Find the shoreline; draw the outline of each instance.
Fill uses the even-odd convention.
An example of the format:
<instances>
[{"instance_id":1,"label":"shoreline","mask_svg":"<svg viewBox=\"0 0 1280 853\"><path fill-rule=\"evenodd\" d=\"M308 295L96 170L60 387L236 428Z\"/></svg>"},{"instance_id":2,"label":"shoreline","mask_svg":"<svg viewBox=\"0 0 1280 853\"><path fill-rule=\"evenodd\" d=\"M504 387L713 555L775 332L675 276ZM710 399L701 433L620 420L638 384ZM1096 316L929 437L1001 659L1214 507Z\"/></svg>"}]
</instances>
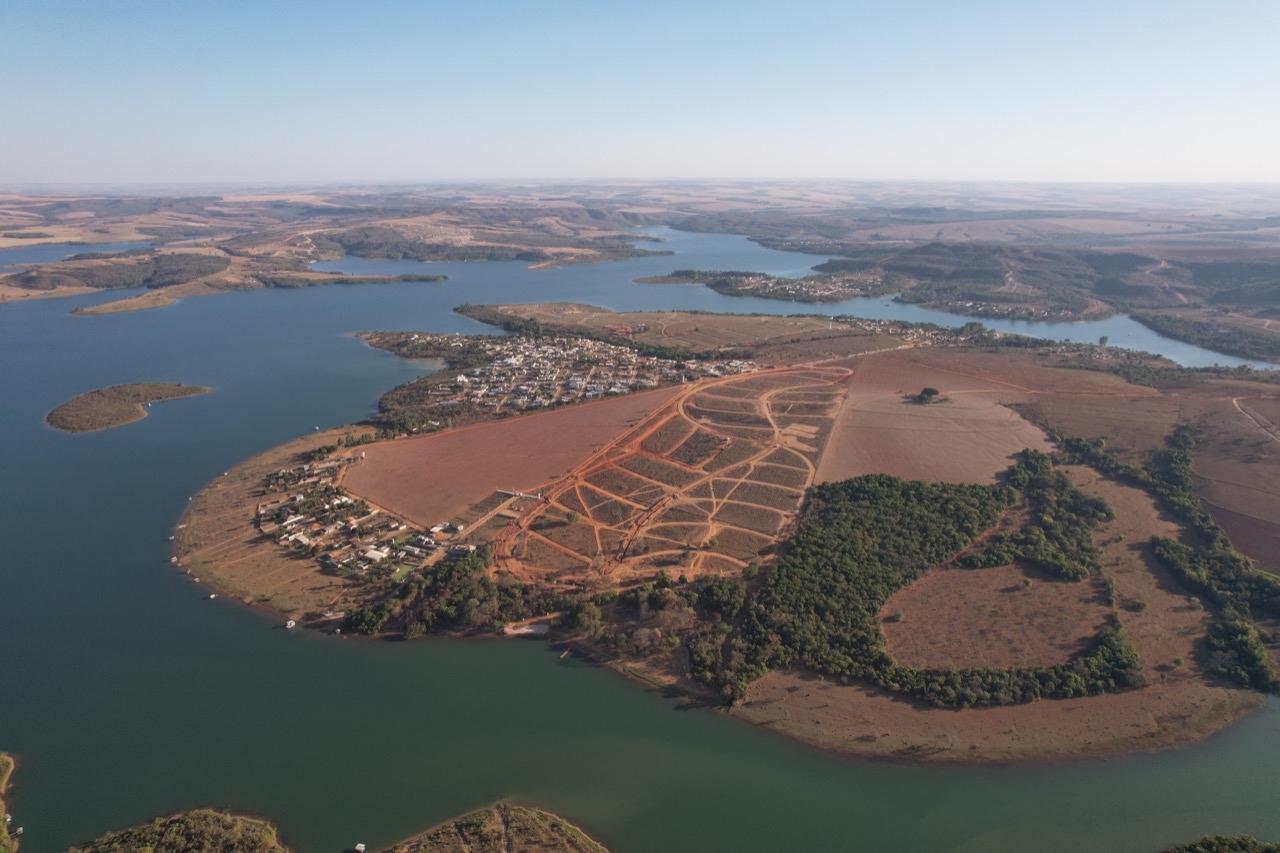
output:
<instances>
[{"instance_id":1,"label":"shoreline","mask_svg":"<svg viewBox=\"0 0 1280 853\"><path fill-rule=\"evenodd\" d=\"M9 832L9 823L10 813L4 799L18 766L18 759L8 752L0 752L0 822L0 846L0 853L17 853L20 846L20 840L11 836Z\"/></svg>"},{"instance_id":2,"label":"shoreline","mask_svg":"<svg viewBox=\"0 0 1280 853\"><path fill-rule=\"evenodd\" d=\"M1255 694L1219 707L1217 713L1198 719L1191 726L1156 737L1139 735L1098 744L1083 744L1077 748L1049 748L1034 750L1001 752L948 749L935 752L880 749L854 740L826 741L801 737L792 733L772 720L755 718L738 707L725 710L725 715L742 724L814 750L852 760L871 761L908 766L997 767L1021 767L1104 762L1179 750L1196 746L1216 737L1253 714L1265 711L1268 702L1263 694ZM1064 699L1041 699L1039 703L1075 701ZM939 713L961 713L956 711L937 709ZM848 685L866 689L870 685Z\"/></svg>"}]
</instances>

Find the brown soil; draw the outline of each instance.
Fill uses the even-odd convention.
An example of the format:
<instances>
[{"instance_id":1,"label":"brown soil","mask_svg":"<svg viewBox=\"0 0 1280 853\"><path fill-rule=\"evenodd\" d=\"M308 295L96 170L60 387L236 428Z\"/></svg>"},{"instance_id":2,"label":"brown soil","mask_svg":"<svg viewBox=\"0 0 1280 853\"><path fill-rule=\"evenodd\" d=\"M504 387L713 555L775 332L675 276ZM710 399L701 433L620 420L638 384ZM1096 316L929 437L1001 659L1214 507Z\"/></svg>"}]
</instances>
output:
<instances>
[{"instance_id":1,"label":"brown soil","mask_svg":"<svg viewBox=\"0 0 1280 853\"><path fill-rule=\"evenodd\" d=\"M701 574L739 571L779 541L784 527L796 514L813 467L797 454L792 461L807 468L763 467L758 480L754 463L775 455L781 447L812 451L821 447L823 429L810 425L785 427L774 406L795 403L788 395L800 389L814 389L813 401L840 397L848 370L838 369L780 369L707 382L685 388L643 422L575 468L546 491L547 502L520 517L499 538L496 549L499 568L535 584L549 577L594 588L604 585L617 587L656 575L655 559L662 558L692 580ZM759 423L757 439L730 438L732 427L720 422L743 418ZM732 403L733 412L696 408L693 401ZM770 484L783 471L790 489ZM580 561L578 575L567 574L575 557ZM687 436L681 444L671 436ZM810 416L819 425L821 414Z\"/></svg>"},{"instance_id":2,"label":"brown soil","mask_svg":"<svg viewBox=\"0 0 1280 853\"><path fill-rule=\"evenodd\" d=\"M344 488L372 503L425 528L452 518L498 489L529 492L552 481L670 398L677 389L670 388L618 397L547 412L433 434L378 443L361 448L366 457L348 468L341 483Z\"/></svg>"},{"instance_id":3,"label":"brown soil","mask_svg":"<svg viewBox=\"0 0 1280 853\"><path fill-rule=\"evenodd\" d=\"M1098 754L1162 747L1197 739L1224 726L1263 703L1261 695L1227 686L1206 672L1203 638L1208 614L1192 601L1154 560L1146 543L1152 535L1181 536L1178 526L1162 515L1143 491L1102 479L1090 469L1067 469L1078 486L1109 501L1118 518L1095 531L1105 572L1114 579L1119 602L1144 602L1140 613L1121 607L1119 615L1144 663L1148 686L1135 690L1082 699L1046 700L1021 706L951 711L928 707L868 686L836 683L805 672L774 672L752 685L747 702L733 713L819 746L860 754L947 760L1006 760Z\"/></svg>"},{"instance_id":4,"label":"brown soil","mask_svg":"<svg viewBox=\"0 0 1280 853\"><path fill-rule=\"evenodd\" d=\"M1012 464L1014 455L1028 447L1047 452L1052 449L1041 431L999 403L1026 396L1022 388L981 375L980 369L963 370L969 363L951 351L931 351L927 360L915 352L902 351L869 355L858 360L849 392L835 421L832 436L818 466L817 481L837 481L870 473L886 473L905 478L960 483L988 483ZM921 405L906 399L925 387L939 388L945 400Z\"/></svg>"},{"instance_id":5,"label":"brown soil","mask_svg":"<svg viewBox=\"0 0 1280 853\"><path fill-rule=\"evenodd\" d=\"M1084 652L1112 609L1102 602L1098 582L1065 582L1036 571L1010 566L973 570L946 568L933 571L891 597L881 613L881 627L887 639L887 649L898 662L915 668L1049 666L1066 662Z\"/></svg>"}]
</instances>

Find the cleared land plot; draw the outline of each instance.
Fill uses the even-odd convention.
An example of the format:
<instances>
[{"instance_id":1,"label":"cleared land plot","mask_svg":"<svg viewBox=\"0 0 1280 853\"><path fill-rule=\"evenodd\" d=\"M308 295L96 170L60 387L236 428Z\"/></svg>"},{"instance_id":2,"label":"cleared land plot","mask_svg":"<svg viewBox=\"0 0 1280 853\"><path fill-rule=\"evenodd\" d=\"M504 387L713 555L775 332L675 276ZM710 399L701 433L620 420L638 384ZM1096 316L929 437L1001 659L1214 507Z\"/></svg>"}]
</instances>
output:
<instances>
[{"instance_id":1,"label":"cleared land plot","mask_svg":"<svg viewBox=\"0 0 1280 853\"><path fill-rule=\"evenodd\" d=\"M653 457L636 455L625 458L616 463L621 467L657 483L683 489L700 478L698 473Z\"/></svg>"},{"instance_id":2,"label":"cleared land plot","mask_svg":"<svg viewBox=\"0 0 1280 853\"><path fill-rule=\"evenodd\" d=\"M773 453L778 443L798 443L792 433L820 445L827 431L825 422L794 424L783 431L765 416L775 395L797 391L840 396L849 371L837 368L828 370L787 370L711 381L707 386L687 388L664 408L621 436L548 492L552 506L535 508L520 522L531 530L542 529L537 515L546 511L562 518L570 511L580 512L583 530L594 529L600 547L593 551L585 533L547 526L545 533L595 565L590 575L582 571L579 582L595 585L607 576L612 584L651 576L657 568L677 565L692 578L701 572L737 570L772 550L781 529L798 507L811 468L763 466L758 479L751 463ZM501 566L531 581L547 571L564 571L538 562L547 552L510 546L512 539L500 538L498 557ZM689 401L696 398L729 405L735 411L710 413L728 420L753 419L763 426L750 430L755 440L734 436L739 427L710 423L699 425L689 415ZM782 480L786 488L767 481Z\"/></svg>"},{"instance_id":3,"label":"cleared land plot","mask_svg":"<svg viewBox=\"0 0 1280 853\"><path fill-rule=\"evenodd\" d=\"M808 479L807 471L797 468L763 464L758 464L752 469L751 478L759 482L795 489L803 489Z\"/></svg>"},{"instance_id":4,"label":"cleared land plot","mask_svg":"<svg viewBox=\"0 0 1280 853\"><path fill-rule=\"evenodd\" d=\"M783 517L781 513L761 507L742 504L724 503L713 517L714 521L770 535L775 535L782 525Z\"/></svg>"},{"instance_id":5,"label":"cleared land plot","mask_svg":"<svg viewBox=\"0 0 1280 853\"><path fill-rule=\"evenodd\" d=\"M817 481L837 481L871 473L885 473L907 478L959 483L989 483L1013 462L1012 456L1027 447L1047 452L1052 449L1041 431L1012 411L1000 405L1000 401L1023 396L1016 391L979 377L963 374L953 367L917 363L895 352L866 356L859 364L817 469ZM906 395L917 393L924 387L937 387L948 400L944 402L922 405L903 401Z\"/></svg>"},{"instance_id":6,"label":"cleared land plot","mask_svg":"<svg viewBox=\"0 0 1280 853\"><path fill-rule=\"evenodd\" d=\"M709 433L704 430L699 430L691 435L685 442L667 454L669 459L691 467L699 467L728 444L729 439Z\"/></svg>"},{"instance_id":7,"label":"cleared land plot","mask_svg":"<svg viewBox=\"0 0 1280 853\"><path fill-rule=\"evenodd\" d=\"M759 443L738 438L734 438L702 466L705 471L720 472L739 464L760 454L761 450Z\"/></svg>"},{"instance_id":8,"label":"cleared land plot","mask_svg":"<svg viewBox=\"0 0 1280 853\"><path fill-rule=\"evenodd\" d=\"M452 517L497 489L529 491L552 481L668 400L676 389L661 389L431 435L378 443L361 448L366 457L349 468L341 484L352 493L422 526L428 526Z\"/></svg>"},{"instance_id":9,"label":"cleared land plot","mask_svg":"<svg viewBox=\"0 0 1280 853\"><path fill-rule=\"evenodd\" d=\"M742 482L730 492L727 499L732 501L756 505L788 512L796 510L804 493L798 491L788 490L747 480Z\"/></svg>"},{"instance_id":10,"label":"cleared land plot","mask_svg":"<svg viewBox=\"0 0 1280 853\"><path fill-rule=\"evenodd\" d=\"M694 425L679 417L674 417L643 440L641 447L646 451L658 455L663 455L676 447L686 439L695 429Z\"/></svg>"}]
</instances>

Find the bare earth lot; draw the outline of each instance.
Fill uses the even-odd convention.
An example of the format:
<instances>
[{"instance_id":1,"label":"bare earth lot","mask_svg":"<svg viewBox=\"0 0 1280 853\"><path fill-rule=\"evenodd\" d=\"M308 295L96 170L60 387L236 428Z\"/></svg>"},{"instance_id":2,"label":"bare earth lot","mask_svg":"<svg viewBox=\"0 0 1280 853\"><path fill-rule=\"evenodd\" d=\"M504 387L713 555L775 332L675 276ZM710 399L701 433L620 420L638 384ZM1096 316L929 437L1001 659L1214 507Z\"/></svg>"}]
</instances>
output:
<instances>
[{"instance_id":1,"label":"bare earth lot","mask_svg":"<svg viewBox=\"0 0 1280 853\"><path fill-rule=\"evenodd\" d=\"M1025 389L962 369L967 364L950 352L905 350L865 356L857 360L851 387L835 423L832 436L817 468L818 482L836 481L871 473L887 473L905 478L961 483L988 483L1013 463L1013 456L1027 447L1046 452L1051 449L1042 432L999 402L1025 397ZM945 400L924 405L904 399L926 387L938 388Z\"/></svg>"},{"instance_id":2,"label":"bare earth lot","mask_svg":"<svg viewBox=\"0 0 1280 853\"><path fill-rule=\"evenodd\" d=\"M737 573L765 556L783 537L801 503L804 487L813 481L814 461L829 433L832 414L844 394L847 368L769 370L688 386L639 425L579 465L547 490L545 504L534 507L498 536L498 566L527 581L617 586L655 577L662 571L692 579L705 574Z\"/></svg>"},{"instance_id":3,"label":"bare earth lot","mask_svg":"<svg viewBox=\"0 0 1280 853\"><path fill-rule=\"evenodd\" d=\"M350 466L342 481L343 487L371 503L424 527L448 520L499 489L528 492L553 480L669 399L678 390L673 388L628 395L513 419L482 424L430 435L379 443L362 448L366 457Z\"/></svg>"}]
</instances>

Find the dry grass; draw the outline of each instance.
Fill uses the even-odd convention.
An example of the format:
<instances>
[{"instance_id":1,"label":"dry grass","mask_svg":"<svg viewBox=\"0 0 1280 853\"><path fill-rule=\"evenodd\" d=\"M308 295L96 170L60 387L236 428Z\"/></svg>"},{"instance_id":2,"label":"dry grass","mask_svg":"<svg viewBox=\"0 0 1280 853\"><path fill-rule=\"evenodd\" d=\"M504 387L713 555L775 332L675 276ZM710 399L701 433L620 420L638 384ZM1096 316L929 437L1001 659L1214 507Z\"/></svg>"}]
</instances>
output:
<instances>
[{"instance_id":1,"label":"dry grass","mask_svg":"<svg viewBox=\"0 0 1280 853\"><path fill-rule=\"evenodd\" d=\"M867 356L858 362L848 395L835 421L832 437L818 465L817 481L837 481L870 473L887 473L905 478L960 483L989 483L1012 463L1014 454L1028 447L1043 451L1052 450L1043 433L1000 402L1024 397L1026 391L963 370L965 362L949 352L931 352L932 359L924 360L915 354L892 352ZM946 401L923 405L904 399L926 387L938 387Z\"/></svg>"},{"instance_id":2,"label":"dry grass","mask_svg":"<svg viewBox=\"0 0 1280 853\"><path fill-rule=\"evenodd\" d=\"M1067 582L1016 565L974 570L947 568L932 571L891 597L881 612L881 624L888 650L900 663L917 668L1046 666L1064 663L1084 652L1112 609L1103 603L1097 581Z\"/></svg>"}]
</instances>

